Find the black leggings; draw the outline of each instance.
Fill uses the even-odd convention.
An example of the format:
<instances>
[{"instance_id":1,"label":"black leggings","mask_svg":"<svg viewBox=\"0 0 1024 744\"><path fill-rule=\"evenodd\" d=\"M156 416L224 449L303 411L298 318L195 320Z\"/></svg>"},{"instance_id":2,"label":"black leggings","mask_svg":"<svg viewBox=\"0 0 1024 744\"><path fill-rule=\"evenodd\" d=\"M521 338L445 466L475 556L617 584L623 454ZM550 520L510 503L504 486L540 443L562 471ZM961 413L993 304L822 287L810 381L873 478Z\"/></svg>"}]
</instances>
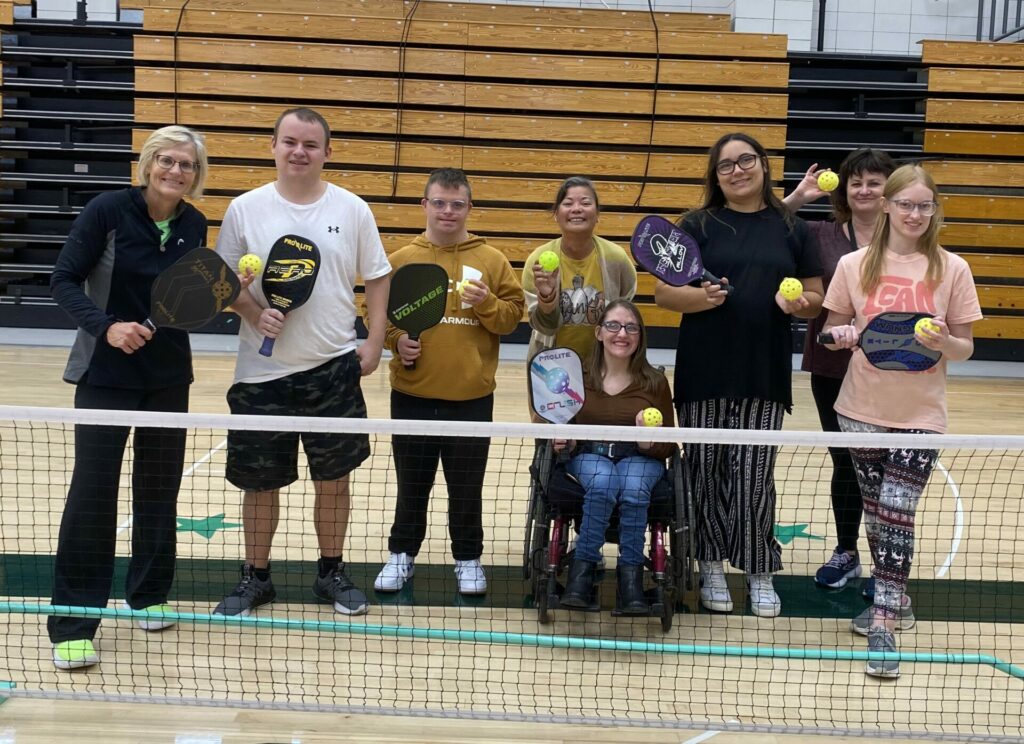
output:
<instances>
[{"instance_id":1,"label":"black leggings","mask_svg":"<svg viewBox=\"0 0 1024 744\"><path fill-rule=\"evenodd\" d=\"M837 532L839 548L856 553L863 510L861 494L849 450L845 448L828 448L833 464L831 483L831 500ZM822 430L826 432L841 432L834 406L842 384L840 379L811 374L811 389L817 408Z\"/></svg>"}]
</instances>

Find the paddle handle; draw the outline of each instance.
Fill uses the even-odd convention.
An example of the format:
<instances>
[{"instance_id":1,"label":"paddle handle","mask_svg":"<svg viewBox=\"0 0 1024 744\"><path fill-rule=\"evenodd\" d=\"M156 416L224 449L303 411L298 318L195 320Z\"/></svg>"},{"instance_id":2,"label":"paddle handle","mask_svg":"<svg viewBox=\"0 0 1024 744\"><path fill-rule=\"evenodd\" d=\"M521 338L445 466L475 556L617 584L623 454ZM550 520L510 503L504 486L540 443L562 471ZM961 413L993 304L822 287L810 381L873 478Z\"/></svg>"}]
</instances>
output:
<instances>
[{"instance_id":1,"label":"paddle handle","mask_svg":"<svg viewBox=\"0 0 1024 744\"><path fill-rule=\"evenodd\" d=\"M702 275L702 280L710 282L712 284L720 285L722 290L729 294L733 291L733 287L728 284L723 284L721 279L706 269L704 269Z\"/></svg>"},{"instance_id":2,"label":"paddle handle","mask_svg":"<svg viewBox=\"0 0 1024 744\"><path fill-rule=\"evenodd\" d=\"M407 363L403 361L405 368L409 371L414 371L416 368L416 360L411 360L413 361ZM419 337L419 333L408 333L410 341L418 341Z\"/></svg>"},{"instance_id":3,"label":"paddle handle","mask_svg":"<svg viewBox=\"0 0 1024 744\"><path fill-rule=\"evenodd\" d=\"M265 357L269 357L272 356L274 346L276 338L265 337L263 342L259 350L259 354Z\"/></svg>"},{"instance_id":4,"label":"paddle handle","mask_svg":"<svg viewBox=\"0 0 1024 744\"><path fill-rule=\"evenodd\" d=\"M831 333L823 332L819 332L817 335L816 340L818 344L835 344L835 339Z\"/></svg>"},{"instance_id":5,"label":"paddle handle","mask_svg":"<svg viewBox=\"0 0 1024 744\"><path fill-rule=\"evenodd\" d=\"M144 326L152 332L156 332L158 327L153 323L151 319L147 318L142 324Z\"/></svg>"}]
</instances>

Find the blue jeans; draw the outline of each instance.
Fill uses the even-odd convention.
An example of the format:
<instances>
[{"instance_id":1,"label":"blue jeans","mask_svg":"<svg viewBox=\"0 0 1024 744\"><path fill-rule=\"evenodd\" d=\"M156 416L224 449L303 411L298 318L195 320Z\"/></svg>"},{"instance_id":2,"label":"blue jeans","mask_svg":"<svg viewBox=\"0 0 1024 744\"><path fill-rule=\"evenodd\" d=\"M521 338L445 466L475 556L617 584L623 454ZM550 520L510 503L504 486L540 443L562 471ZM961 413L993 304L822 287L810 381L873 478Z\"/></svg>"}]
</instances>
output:
<instances>
[{"instance_id":1,"label":"blue jeans","mask_svg":"<svg viewBox=\"0 0 1024 744\"><path fill-rule=\"evenodd\" d=\"M614 506L619 504L619 538L620 552L619 565L630 566L643 565L646 527L652 488L663 475L665 468L663 462L641 455L634 455L615 462L604 456L586 453L573 457L566 470L581 483L586 492L583 507L583 518L576 550L576 559L593 562L600 561L600 550L605 541L605 535Z\"/></svg>"}]
</instances>

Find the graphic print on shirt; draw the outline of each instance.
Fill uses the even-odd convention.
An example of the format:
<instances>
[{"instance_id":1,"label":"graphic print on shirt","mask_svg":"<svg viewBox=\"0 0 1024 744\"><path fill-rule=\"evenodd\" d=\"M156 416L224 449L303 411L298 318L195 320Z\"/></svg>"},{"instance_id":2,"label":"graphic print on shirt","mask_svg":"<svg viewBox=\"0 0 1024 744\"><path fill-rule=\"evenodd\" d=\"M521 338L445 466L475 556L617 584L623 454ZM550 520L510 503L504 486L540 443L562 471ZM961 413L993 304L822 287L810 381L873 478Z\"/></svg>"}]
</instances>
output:
<instances>
[{"instance_id":1,"label":"graphic print on shirt","mask_svg":"<svg viewBox=\"0 0 1024 744\"><path fill-rule=\"evenodd\" d=\"M568 325L596 325L604 309L605 304L604 293L592 285L584 286L584 277L577 273L572 279L573 289L563 289L560 298L560 306L563 324Z\"/></svg>"},{"instance_id":2,"label":"graphic print on shirt","mask_svg":"<svg viewBox=\"0 0 1024 744\"><path fill-rule=\"evenodd\" d=\"M935 302L934 287L926 280L915 281L904 277L889 275L881 275L877 286L867 297L862 312L865 317L869 319L883 312L919 312L933 315L937 314Z\"/></svg>"}]
</instances>

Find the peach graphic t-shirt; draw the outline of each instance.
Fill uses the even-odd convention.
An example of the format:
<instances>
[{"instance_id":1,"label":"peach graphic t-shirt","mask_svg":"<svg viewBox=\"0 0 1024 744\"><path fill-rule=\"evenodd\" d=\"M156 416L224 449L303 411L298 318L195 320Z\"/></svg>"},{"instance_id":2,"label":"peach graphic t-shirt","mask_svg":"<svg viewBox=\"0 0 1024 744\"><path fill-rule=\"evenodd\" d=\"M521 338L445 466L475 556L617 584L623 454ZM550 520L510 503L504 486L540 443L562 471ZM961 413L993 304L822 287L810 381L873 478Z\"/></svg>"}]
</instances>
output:
<instances>
[{"instance_id":1,"label":"peach graphic t-shirt","mask_svg":"<svg viewBox=\"0 0 1024 744\"><path fill-rule=\"evenodd\" d=\"M869 295L863 292L860 281L861 267L868 248L862 248L841 258L823 304L826 308L839 314L853 316L853 323L861 332L875 316L885 312L920 312L944 319L948 325L969 323L982 319L978 296L968 264L960 256L941 250L945 268L942 281L935 287L925 280L929 261L923 254L901 255L887 251L881 277L877 286ZM835 406L837 412L849 418L882 426L900 429L917 429L945 433L947 425L946 384L947 363L944 357L931 369L919 372L880 370L870 364L861 350L857 349L854 353Z\"/></svg>"}]
</instances>

